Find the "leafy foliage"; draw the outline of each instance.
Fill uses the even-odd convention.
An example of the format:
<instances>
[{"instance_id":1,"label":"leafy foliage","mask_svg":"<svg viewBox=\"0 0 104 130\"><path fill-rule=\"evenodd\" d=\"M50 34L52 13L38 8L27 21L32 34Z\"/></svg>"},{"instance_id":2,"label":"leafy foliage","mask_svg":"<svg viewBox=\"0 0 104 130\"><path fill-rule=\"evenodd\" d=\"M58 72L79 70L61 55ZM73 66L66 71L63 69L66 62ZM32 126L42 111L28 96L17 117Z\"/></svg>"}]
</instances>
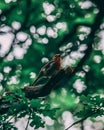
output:
<instances>
[{"instance_id":1,"label":"leafy foliage","mask_svg":"<svg viewBox=\"0 0 104 130\"><path fill-rule=\"evenodd\" d=\"M17 128L13 127L13 122L11 121L13 117L18 118L22 118L26 117L26 115L28 116L28 120L30 120L29 122L30 126L31 126L37 129L37 128L41 127L45 127L44 126L45 121L41 118L47 116L48 116L53 119L54 119L54 116L56 112L57 108L53 108L53 110L50 105L51 104L47 104L42 100L44 99L37 99L33 100L35 99L30 100L25 97L23 92L22 94L21 92L20 91L20 90L16 92L13 96L11 95L4 97L2 104L2 108L3 107L3 103L4 103L4 110L6 106L5 105L7 103L11 106L6 114L2 115L1 118L0 122L1 126L1 128L9 129L9 127L12 128L12 126L15 130ZM21 97L21 99L18 98ZM21 94L20 96L20 92ZM14 101L14 105L13 103ZM8 128L5 128L6 127Z\"/></svg>"},{"instance_id":2,"label":"leafy foliage","mask_svg":"<svg viewBox=\"0 0 104 130\"><path fill-rule=\"evenodd\" d=\"M104 47L103 43L104 23L104 1L102 0L44 0L39 1L35 0L1 0L0 3L0 96L0 129L11 129L16 130L15 124L15 120L23 118L27 118L26 126L25 130L28 129L28 124L35 129L37 129L40 127L45 127L46 122L43 117L49 117L54 120L59 124L58 129L61 130L60 125L60 121L56 121L60 118L62 118L62 114L67 110L71 112L74 117L78 117L82 119L71 125L72 126L85 120L89 117L93 117L93 118L104 115L104 88ZM48 82L46 78L42 80L39 86L34 87L34 91L30 90L31 86L30 84L35 80L38 73L43 65L51 59L57 53L61 54L63 60L62 69L64 70L54 77ZM67 67L71 67L69 66L75 67L74 71L69 73L67 71ZM23 91L23 86L29 86L28 89ZM35 95L33 99L29 98L29 95L32 96ZM45 85L42 83L46 81L48 83ZM41 89L43 84L44 88L45 89ZM44 96L49 96L47 97L41 98ZM25 92L29 91L29 94ZM53 127L56 125L54 123ZM66 130L68 130L69 126Z\"/></svg>"},{"instance_id":3,"label":"leafy foliage","mask_svg":"<svg viewBox=\"0 0 104 130\"><path fill-rule=\"evenodd\" d=\"M97 117L99 115L100 116L104 114L103 112L104 102L104 98L100 98L99 96L90 97L90 96L85 97L87 96L82 95L80 99L80 101L84 104L85 104L84 108L82 109L84 110L78 113L78 117L83 117L84 116L85 117L89 115L87 114L91 115L90 114L94 116L95 117Z\"/></svg>"}]
</instances>

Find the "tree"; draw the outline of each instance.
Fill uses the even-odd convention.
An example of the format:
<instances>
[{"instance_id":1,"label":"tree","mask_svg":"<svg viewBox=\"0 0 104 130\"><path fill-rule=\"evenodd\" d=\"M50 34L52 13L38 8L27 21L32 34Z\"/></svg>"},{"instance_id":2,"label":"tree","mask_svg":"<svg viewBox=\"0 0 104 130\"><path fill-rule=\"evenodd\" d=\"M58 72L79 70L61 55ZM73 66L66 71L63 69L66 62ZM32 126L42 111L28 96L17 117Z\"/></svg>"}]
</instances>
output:
<instances>
[{"instance_id":1,"label":"tree","mask_svg":"<svg viewBox=\"0 0 104 130\"><path fill-rule=\"evenodd\" d=\"M104 112L104 98L103 96L104 92L103 88L104 84L103 82L104 78L104 48L103 44L104 14L104 0L91 0L87 1L79 0L43 0L39 1L33 0L16 0L18 1L10 0L1 0L0 5L0 51L0 79L1 85L0 114L0 129L6 130L13 129L17 129L14 123L13 124L13 119L20 119L23 117L27 118L25 130L30 126L36 129L40 128L45 126L45 122L44 118L49 117L58 123L51 126L56 129L63 129L67 130L73 126L79 123L81 124L80 129L84 130L85 126L83 122L90 117L94 118L99 116L103 116ZM40 70L42 66L56 54L61 54L63 60L62 69L57 73L49 78L41 78L34 87L31 85L34 81ZM58 120L67 109L73 116L76 120L76 117L80 119L71 124L73 125L64 126L65 124L61 123L60 124ZM56 125L59 123L60 128Z\"/></svg>"}]
</instances>

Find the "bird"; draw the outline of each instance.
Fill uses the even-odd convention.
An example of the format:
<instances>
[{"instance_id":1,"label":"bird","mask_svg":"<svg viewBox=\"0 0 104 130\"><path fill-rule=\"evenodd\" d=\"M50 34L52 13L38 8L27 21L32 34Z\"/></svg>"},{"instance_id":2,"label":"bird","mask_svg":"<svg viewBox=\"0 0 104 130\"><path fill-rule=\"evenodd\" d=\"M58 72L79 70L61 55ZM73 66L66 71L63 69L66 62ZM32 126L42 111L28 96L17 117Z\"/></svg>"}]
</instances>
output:
<instances>
[{"instance_id":1,"label":"bird","mask_svg":"<svg viewBox=\"0 0 104 130\"><path fill-rule=\"evenodd\" d=\"M36 79L32 84L32 86L34 86L40 78L46 77L44 78L50 78L54 75L61 69L62 59L61 54L56 54L52 59L51 61L50 61L42 67Z\"/></svg>"}]
</instances>

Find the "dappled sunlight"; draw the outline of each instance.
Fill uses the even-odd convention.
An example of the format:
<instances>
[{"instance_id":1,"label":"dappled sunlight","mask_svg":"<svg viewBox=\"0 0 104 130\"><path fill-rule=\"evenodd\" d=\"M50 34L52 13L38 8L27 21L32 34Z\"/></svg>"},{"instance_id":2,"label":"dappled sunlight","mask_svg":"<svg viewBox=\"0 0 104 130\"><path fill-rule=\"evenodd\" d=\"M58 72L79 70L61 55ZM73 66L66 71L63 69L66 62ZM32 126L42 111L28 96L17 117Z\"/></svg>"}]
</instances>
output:
<instances>
[{"instance_id":1,"label":"dappled sunlight","mask_svg":"<svg viewBox=\"0 0 104 130\"><path fill-rule=\"evenodd\" d=\"M37 29L37 33L41 35L45 35L46 31L46 26L43 25L43 26Z\"/></svg>"},{"instance_id":2,"label":"dappled sunlight","mask_svg":"<svg viewBox=\"0 0 104 130\"><path fill-rule=\"evenodd\" d=\"M54 5L51 4L47 2L44 2L43 5L44 10L47 15L48 15L55 9Z\"/></svg>"},{"instance_id":3,"label":"dappled sunlight","mask_svg":"<svg viewBox=\"0 0 104 130\"><path fill-rule=\"evenodd\" d=\"M30 38L26 39L26 40L22 45L22 46L25 51L27 51L32 43L32 40Z\"/></svg>"},{"instance_id":4,"label":"dappled sunlight","mask_svg":"<svg viewBox=\"0 0 104 130\"><path fill-rule=\"evenodd\" d=\"M2 57L6 56L5 55L9 50L13 40L14 36L11 32L11 34L9 33L10 34L0 35L0 46L1 44L0 55Z\"/></svg>"},{"instance_id":5,"label":"dappled sunlight","mask_svg":"<svg viewBox=\"0 0 104 130\"><path fill-rule=\"evenodd\" d=\"M48 15L46 18L48 22L52 22L56 20L54 19L57 18L53 15Z\"/></svg>"},{"instance_id":6,"label":"dappled sunlight","mask_svg":"<svg viewBox=\"0 0 104 130\"><path fill-rule=\"evenodd\" d=\"M13 54L16 59L22 59L23 58L25 53L26 53L26 50L25 50L19 46L15 46L13 50Z\"/></svg>"},{"instance_id":7,"label":"dappled sunlight","mask_svg":"<svg viewBox=\"0 0 104 130\"><path fill-rule=\"evenodd\" d=\"M84 65L83 68L85 71L86 72L88 72L90 70L90 66L86 65Z\"/></svg>"},{"instance_id":8,"label":"dappled sunlight","mask_svg":"<svg viewBox=\"0 0 104 130\"><path fill-rule=\"evenodd\" d=\"M0 73L0 81L4 80L3 79L3 75L4 74Z\"/></svg>"},{"instance_id":9,"label":"dappled sunlight","mask_svg":"<svg viewBox=\"0 0 104 130\"><path fill-rule=\"evenodd\" d=\"M30 74L30 78L36 78L36 73L32 72Z\"/></svg>"},{"instance_id":10,"label":"dappled sunlight","mask_svg":"<svg viewBox=\"0 0 104 130\"><path fill-rule=\"evenodd\" d=\"M96 63L100 63L101 61L101 57L99 55L95 55L93 59Z\"/></svg>"},{"instance_id":11,"label":"dappled sunlight","mask_svg":"<svg viewBox=\"0 0 104 130\"><path fill-rule=\"evenodd\" d=\"M48 126L52 126L54 123L54 119L53 121L50 117L46 116L45 118L44 116L44 119L46 123Z\"/></svg>"},{"instance_id":12,"label":"dappled sunlight","mask_svg":"<svg viewBox=\"0 0 104 130\"><path fill-rule=\"evenodd\" d=\"M16 36L17 40L18 40L22 42L26 40L27 38L27 34L23 32L19 32L19 34L18 32Z\"/></svg>"},{"instance_id":13,"label":"dappled sunlight","mask_svg":"<svg viewBox=\"0 0 104 130\"><path fill-rule=\"evenodd\" d=\"M45 57L44 56L41 60L42 63L46 63L49 62L49 59Z\"/></svg>"},{"instance_id":14,"label":"dappled sunlight","mask_svg":"<svg viewBox=\"0 0 104 130\"><path fill-rule=\"evenodd\" d=\"M58 34L57 36L57 31L53 29L50 27L47 28L47 33L48 37L57 38Z\"/></svg>"},{"instance_id":15,"label":"dappled sunlight","mask_svg":"<svg viewBox=\"0 0 104 130\"><path fill-rule=\"evenodd\" d=\"M30 32L34 34L36 31L35 25L34 27L33 24L30 28Z\"/></svg>"},{"instance_id":16,"label":"dappled sunlight","mask_svg":"<svg viewBox=\"0 0 104 130\"><path fill-rule=\"evenodd\" d=\"M3 24L0 28L0 31L2 31L9 34L12 30L12 28L8 26L4 25Z\"/></svg>"},{"instance_id":17,"label":"dappled sunlight","mask_svg":"<svg viewBox=\"0 0 104 130\"><path fill-rule=\"evenodd\" d=\"M90 1L87 1L83 2L79 2L79 6L80 5L82 9L88 9L92 7L93 5L94 4Z\"/></svg>"},{"instance_id":18,"label":"dappled sunlight","mask_svg":"<svg viewBox=\"0 0 104 130\"><path fill-rule=\"evenodd\" d=\"M20 29L21 25L21 23L16 21L15 21L11 23L13 24L12 25L13 29L18 30Z\"/></svg>"},{"instance_id":19,"label":"dappled sunlight","mask_svg":"<svg viewBox=\"0 0 104 130\"><path fill-rule=\"evenodd\" d=\"M87 45L86 44L82 44L81 46L80 44L78 51L81 52L82 52L87 49Z\"/></svg>"},{"instance_id":20,"label":"dappled sunlight","mask_svg":"<svg viewBox=\"0 0 104 130\"><path fill-rule=\"evenodd\" d=\"M81 93L87 88L83 81L82 81L79 79L77 79L73 85L73 86L79 94L80 93Z\"/></svg>"},{"instance_id":21,"label":"dappled sunlight","mask_svg":"<svg viewBox=\"0 0 104 130\"><path fill-rule=\"evenodd\" d=\"M68 52L73 45L70 41L68 44L59 48L59 50L63 52L63 53L67 51L68 49Z\"/></svg>"},{"instance_id":22,"label":"dappled sunlight","mask_svg":"<svg viewBox=\"0 0 104 130\"><path fill-rule=\"evenodd\" d=\"M104 30L102 28L102 32L101 30L99 34L98 32L98 38L99 36L100 40L98 44L98 49L102 50L103 55L104 53ZM103 24L102 25L103 27Z\"/></svg>"},{"instance_id":23,"label":"dappled sunlight","mask_svg":"<svg viewBox=\"0 0 104 130\"><path fill-rule=\"evenodd\" d=\"M80 59L85 55L83 53L79 51L74 51L76 52L71 52L70 56L72 57L72 59L78 60L76 59Z\"/></svg>"},{"instance_id":24,"label":"dappled sunlight","mask_svg":"<svg viewBox=\"0 0 104 130\"><path fill-rule=\"evenodd\" d=\"M11 67L7 66L5 68L4 66L4 71L5 73L9 73L11 71Z\"/></svg>"},{"instance_id":25,"label":"dappled sunlight","mask_svg":"<svg viewBox=\"0 0 104 130\"><path fill-rule=\"evenodd\" d=\"M64 31L67 29L67 26L65 22L61 23L62 22L59 22L56 24L56 28L61 29Z\"/></svg>"},{"instance_id":26,"label":"dappled sunlight","mask_svg":"<svg viewBox=\"0 0 104 130\"><path fill-rule=\"evenodd\" d=\"M19 82L19 81L16 76L12 76L7 83L9 85L14 84L18 84Z\"/></svg>"},{"instance_id":27,"label":"dappled sunlight","mask_svg":"<svg viewBox=\"0 0 104 130\"><path fill-rule=\"evenodd\" d=\"M77 72L76 75L83 78L85 77L85 72L83 71L79 71L81 72Z\"/></svg>"},{"instance_id":28,"label":"dappled sunlight","mask_svg":"<svg viewBox=\"0 0 104 130\"><path fill-rule=\"evenodd\" d=\"M73 130L100 130L104 129L103 121L104 119L104 81L104 22L104 12L103 8L104 4L103 0L95 1L87 0L54 0L48 1L26 0L1 0L0 5L0 129L10 128L14 130L16 126L20 130ZM4 123L6 127L4 128Z\"/></svg>"},{"instance_id":29,"label":"dappled sunlight","mask_svg":"<svg viewBox=\"0 0 104 130\"><path fill-rule=\"evenodd\" d=\"M14 58L14 56L12 52L10 53L9 53L7 57L4 59L7 61L12 61Z\"/></svg>"},{"instance_id":30,"label":"dappled sunlight","mask_svg":"<svg viewBox=\"0 0 104 130\"><path fill-rule=\"evenodd\" d=\"M104 66L101 70L101 71L104 75Z\"/></svg>"},{"instance_id":31,"label":"dappled sunlight","mask_svg":"<svg viewBox=\"0 0 104 130\"><path fill-rule=\"evenodd\" d=\"M43 44L48 44L49 40L47 38L43 38L42 41Z\"/></svg>"},{"instance_id":32,"label":"dappled sunlight","mask_svg":"<svg viewBox=\"0 0 104 130\"><path fill-rule=\"evenodd\" d=\"M9 3L13 0L5 0L6 3Z\"/></svg>"},{"instance_id":33,"label":"dappled sunlight","mask_svg":"<svg viewBox=\"0 0 104 130\"><path fill-rule=\"evenodd\" d=\"M88 27L84 26L80 26L79 28L79 32L82 32L83 35L88 35L91 31L92 30Z\"/></svg>"},{"instance_id":34,"label":"dappled sunlight","mask_svg":"<svg viewBox=\"0 0 104 130\"><path fill-rule=\"evenodd\" d=\"M63 111L62 118L62 119L64 123L64 127L66 128L74 122L74 120L73 116L69 111L65 111L64 113ZM78 128L72 127L74 128L70 128L70 130L81 130Z\"/></svg>"},{"instance_id":35,"label":"dappled sunlight","mask_svg":"<svg viewBox=\"0 0 104 130\"><path fill-rule=\"evenodd\" d=\"M84 122L85 128L83 129L88 130L88 129L91 130L102 130L103 129L103 125L102 121L104 118L104 117L101 118L100 116L99 121L100 122L96 122L94 124L91 120L87 120ZM96 121L99 119L97 118L96 118Z\"/></svg>"}]
</instances>

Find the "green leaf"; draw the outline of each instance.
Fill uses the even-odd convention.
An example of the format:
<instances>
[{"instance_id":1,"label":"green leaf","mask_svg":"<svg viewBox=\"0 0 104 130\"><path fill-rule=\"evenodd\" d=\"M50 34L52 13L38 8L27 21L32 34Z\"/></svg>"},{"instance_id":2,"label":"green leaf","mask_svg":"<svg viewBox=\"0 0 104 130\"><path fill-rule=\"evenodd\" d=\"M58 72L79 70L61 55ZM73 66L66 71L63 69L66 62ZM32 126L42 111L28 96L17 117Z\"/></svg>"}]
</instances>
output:
<instances>
[{"instance_id":1,"label":"green leaf","mask_svg":"<svg viewBox=\"0 0 104 130\"><path fill-rule=\"evenodd\" d=\"M41 99L32 99L30 102L30 107L33 108L40 108L42 106L41 101Z\"/></svg>"}]
</instances>

